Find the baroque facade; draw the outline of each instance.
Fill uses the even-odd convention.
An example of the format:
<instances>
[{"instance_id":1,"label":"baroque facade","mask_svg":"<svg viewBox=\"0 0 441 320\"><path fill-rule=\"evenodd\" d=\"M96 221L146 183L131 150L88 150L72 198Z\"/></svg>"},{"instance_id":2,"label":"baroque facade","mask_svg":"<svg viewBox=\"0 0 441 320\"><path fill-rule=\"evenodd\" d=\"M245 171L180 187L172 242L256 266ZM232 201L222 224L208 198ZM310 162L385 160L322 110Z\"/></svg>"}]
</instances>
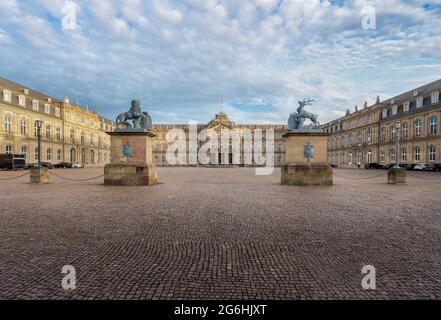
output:
<instances>
[{"instance_id":1,"label":"baroque facade","mask_svg":"<svg viewBox=\"0 0 441 320\"><path fill-rule=\"evenodd\" d=\"M254 166L265 165L267 155L266 150L267 142L266 138L269 130L273 130L274 134L274 141L271 146L274 150L274 156L273 160L275 166L280 166L283 161L284 153L282 135L287 132L287 125L253 125L237 124L229 119L227 115L223 112L219 112L208 124L198 124L195 131L199 137L203 131L208 137L213 131L218 140L217 145L213 148L219 148L215 151L211 152L210 165L227 165ZM166 154L171 144L175 143L172 136L167 138L167 134L176 129L181 130L185 133L185 145L183 149L186 155L182 165L192 165L190 153L192 149L190 141L190 125L176 124L155 124L152 129L156 136L153 143L153 159L157 166L165 166L170 165ZM250 135L255 140L260 134L262 138L262 150L257 150L259 144L253 144L252 148L247 148L245 141ZM231 135L226 146L222 144L222 131L227 129ZM194 146L194 151L198 150L210 140L202 139L206 141L198 141L196 146ZM235 159L233 150L235 143L239 149L238 153L239 157ZM222 159L222 149L225 155Z\"/></svg>"},{"instance_id":2,"label":"baroque facade","mask_svg":"<svg viewBox=\"0 0 441 320\"><path fill-rule=\"evenodd\" d=\"M108 162L110 157L110 139L106 132L114 130L114 123L97 114L96 110L90 111L88 107L82 108L76 103L72 106L67 98L62 101L8 80L0 77L0 153L15 154L25 154L27 163L35 163L37 159L37 131L35 125L36 120L43 121L41 132L41 161L50 163L69 162L78 162L86 166L97 165L102 165Z\"/></svg>"},{"instance_id":3,"label":"baroque facade","mask_svg":"<svg viewBox=\"0 0 441 320\"><path fill-rule=\"evenodd\" d=\"M365 105L361 108L351 113L347 111L345 116L323 125L325 131L331 133L328 139L328 162L341 167L357 167L369 163L379 163L384 164L395 163L398 156L400 163L441 163L441 135L439 124L441 117L441 79L404 93L390 99L382 101L377 97L376 103L370 106ZM400 148L397 155L396 145L399 136ZM400 130L396 128L397 121L400 125Z\"/></svg>"}]
</instances>

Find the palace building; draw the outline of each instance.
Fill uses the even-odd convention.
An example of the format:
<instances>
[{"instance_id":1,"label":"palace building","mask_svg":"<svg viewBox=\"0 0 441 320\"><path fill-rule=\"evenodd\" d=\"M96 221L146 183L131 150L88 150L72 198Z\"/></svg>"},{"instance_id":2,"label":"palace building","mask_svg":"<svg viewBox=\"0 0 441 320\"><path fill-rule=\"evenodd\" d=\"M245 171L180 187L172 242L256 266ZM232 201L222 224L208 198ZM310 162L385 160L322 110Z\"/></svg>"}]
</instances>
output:
<instances>
[{"instance_id":1,"label":"palace building","mask_svg":"<svg viewBox=\"0 0 441 320\"><path fill-rule=\"evenodd\" d=\"M439 124L441 117L441 79L409 91L387 100L382 101L377 97L376 103L370 106L365 105L351 113L347 111L345 116L323 125L325 131L331 133L328 139L328 162L343 167L357 167L369 163L379 163L384 164L395 163L398 156L400 163L441 163L441 135ZM396 146L398 136L400 147L398 155ZM400 130L397 129L397 122L399 122Z\"/></svg>"},{"instance_id":2,"label":"palace building","mask_svg":"<svg viewBox=\"0 0 441 320\"><path fill-rule=\"evenodd\" d=\"M343 167L357 167L369 163L394 163L399 156L400 163L441 163L441 134L439 124L441 117L441 79L381 102L378 96L374 105L356 108L354 112L347 111L345 116L322 125L323 129L330 134L328 141L328 162ZM0 77L0 153L25 154L27 163L37 162L37 145L35 120L43 120L42 133L41 161L53 163L64 162L77 162L89 166L102 166L110 161L110 137L106 132L115 130L115 123L97 114L96 109L90 110L88 106L80 107L77 102L70 104L68 97L59 100ZM218 139L217 152L210 151L211 160L209 165L233 165L254 166L265 165L268 143L266 138L270 131L274 133L274 139L272 145L274 166L280 166L284 160L283 136L288 130L287 125L262 124L256 125L236 124L223 112L219 112L209 123L195 125L196 136L214 134ZM185 158L179 165L194 165L189 154L193 147L199 150L207 141L197 139L195 146L191 141L190 124L154 124L152 130L156 135L153 142L153 161L159 166L173 165L167 160L167 149L176 142L166 136L172 131L182 132ZM262 137L262 150L256 152L258 145L254 144L250 150L245 141L254 141ZM226 146L221 138L224 129L228 129L231 135ZM400 136L400 148L398 156L396 151L396 138ZM239 147L239 158L235 157L234 147ZM401 126L399 132L396 127L398 121Z\"/></svg>"},{"instance_id":3,"label":"palace building","mask_svg":"<svg viewBox=\"0 0 441 320\"><path fill-rule=\"evenodd\" d=\"M113 131L115 123L97 114L96 110L90 111L88 107L80 108L77 103L70 105L68 97L61 101L47 95L0 77L0 153L13 154L25 154L27 163L35 163L37 159L37 130L35 124L36 120L43 121L41 132L41 161L50 163L69 162L77 162L87 166L102 165L110 161L110 138L105 131Z\"/></svg>"},{"instance_id":4,"label":"palace building","mask_svg":"<svg viewBox=\"0 0 441 320\"><path fill-rule=\"evenodd\" d=\"M196 129L198 135L205 130L207 137L213 131L218 140L217 151L210 151L212 157L216 157L210 159L210 165L227 165L254 166L265 165L266 157L271 156L271 153L267 154L267 133L272 130L274 135L274 142L270 146L274 151L274 158L272 159L275 166L280 166L283 161L284 153L282 135L288 131L287 125L277 125L269 124L253 125L237 124L229 119L226 113L220 111L211 121L206 124L197 124ZM152 130L156 135L153 144L153 159L157 166L162 166L169 165L166 155L169 146L174 141L168 141L166 134L174 129L182 130L185 134L185 144L186 156L185 165L191 165L189 153L191 149L189 138L190 134L190 125L182 124L154 124ZM222 140L222 131L227 129L231 136L228 140L228 145L223 145ZM237 161L233 158L233 149L235 144L238 146L239 154ZM253 140L253 144L252 148L247 149L245 141L248 137ZM261 150L256 152L260 145L255 143L258 136L262 137ZM198 141L195 147L198 150L207 141ZM222 153L227 154L223 160Z\"/></svg>"}]
</instances>

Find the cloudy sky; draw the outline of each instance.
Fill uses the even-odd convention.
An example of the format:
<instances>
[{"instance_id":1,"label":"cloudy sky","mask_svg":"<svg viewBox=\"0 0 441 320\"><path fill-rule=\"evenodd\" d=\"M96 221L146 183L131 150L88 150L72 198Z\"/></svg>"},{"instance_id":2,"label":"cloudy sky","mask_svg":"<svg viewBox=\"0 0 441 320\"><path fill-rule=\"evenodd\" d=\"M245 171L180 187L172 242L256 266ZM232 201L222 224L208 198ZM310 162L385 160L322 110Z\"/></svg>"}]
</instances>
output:
<instances>
[{"instance_id":1,"label":"cloudy sky","mask_svg":"<svg viewBox=\"0 0 441 320\"><path fill-rule=\"evenodd\" d=\"M343 115L346 109L374 101L377 95L384 99L441 77L441 0L324 1L314 0L114 0L31 0L0 0L0 75L59 98L67 96L73 101L78 100L81 106L88 104L110 118L127 109L132 98L138 98L156 123L184 123L191 120L207 123L220 108L220 95L224 97L224 109L237 123L284 123L297 106L297 100L306 97L315 97L317 101L312 110L320 115L321 123ZM371 15L375 8L375 27L365 16ZM368 23L371 29L363 28L363 22Z\"/></svg>"}]
</instances>

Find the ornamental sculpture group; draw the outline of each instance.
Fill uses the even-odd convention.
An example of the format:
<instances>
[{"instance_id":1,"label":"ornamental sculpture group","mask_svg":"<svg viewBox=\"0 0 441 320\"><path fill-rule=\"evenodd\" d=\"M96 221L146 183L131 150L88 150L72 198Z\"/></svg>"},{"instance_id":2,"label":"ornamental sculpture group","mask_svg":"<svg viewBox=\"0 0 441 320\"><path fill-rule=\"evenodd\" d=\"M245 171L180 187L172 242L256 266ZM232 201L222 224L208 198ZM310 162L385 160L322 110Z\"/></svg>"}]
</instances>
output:
<instances>
[{"instance_id":1,"label":"ornamental sculpture group","mask_svg":"<svg viewBox=\"0 0 441 320\"><path fill-rule=\"evenodd\" d=\"M152 121L147 112L143 112L139 100L132 100L130 110L118 115L116 119L117 127L114 132L107 132L111 137L111 162L105 166L105 185L151 185L157 183L157 171L152 159L152 140L156 135L151 132ZM284 134L285 152L285 160L281 169L281 184L302 186L311 185L332 185L332 168L327 162L327 140L328 134L324 132L317 120L318 116L304 109L306 105L310 105L316 100L312 99L303 99L299 104L297 112L290 115L288 122L288 132ZM307 128L305 125L305 119L309 119L312 123Z\"/></svg>"}]
</instances>

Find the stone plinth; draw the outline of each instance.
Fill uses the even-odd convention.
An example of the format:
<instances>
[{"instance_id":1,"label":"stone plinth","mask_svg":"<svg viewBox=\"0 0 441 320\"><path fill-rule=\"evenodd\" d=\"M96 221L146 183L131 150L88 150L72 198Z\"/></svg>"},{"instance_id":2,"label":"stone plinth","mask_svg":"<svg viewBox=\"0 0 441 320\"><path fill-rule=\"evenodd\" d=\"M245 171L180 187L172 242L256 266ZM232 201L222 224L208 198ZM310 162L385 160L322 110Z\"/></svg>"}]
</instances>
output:
<instances>
[{"instance_id":1,"label":"stone plinth","mask_svg":"<svg viewBox=\"0 0 441 320\"><path fill-rule=\"evenodd\" d=\"M388 170L388 183L391 184L405 184L407 179L407 173L405 169L403 168L397 168L393 167Z\"/></svg>"},{"instance_id":2,"label":"stone plinth","mask_svg":"<svg viewBox=\"0 0 441 320\"><path fill-rule=\"evenodd\" d=\"M47 184L49 181L48 172L48 168L44 167L32 167L34 168L30 168L30 183L33 184Z\"/></svg>"},{"instance_id":3,"label":"stone plinth","mask_svg":"<svg viewBox=\"0 0 441 320\"><path fill-rule=\"evenodd\" d=\"M111 136L110 157L110 163L105 166L104 171L105 178L103 182L107 185L135 186L148 185L152 185L157 183L157 171L152 159L152 138L156 136L151 132L147 131L127 132L107 132Z\"/></svg>"},{"instance_id":4,"label":"stone plinth","mask_svg":"<svg viewBox=\"0 0 441 320\"><path fill-rule=\"evenodd\" d=\"M281 183L287 185L295 185L299 186L316 185L331 186L333 182L332 168L327 162L327 142L328 134L319 130L303 130L298 132L292 131L287 133L283 136L285 145L285 160L281 170ZM309 146L312 151L309 156L305 155L305 147Z\"/></svg>"}]
</instances>

